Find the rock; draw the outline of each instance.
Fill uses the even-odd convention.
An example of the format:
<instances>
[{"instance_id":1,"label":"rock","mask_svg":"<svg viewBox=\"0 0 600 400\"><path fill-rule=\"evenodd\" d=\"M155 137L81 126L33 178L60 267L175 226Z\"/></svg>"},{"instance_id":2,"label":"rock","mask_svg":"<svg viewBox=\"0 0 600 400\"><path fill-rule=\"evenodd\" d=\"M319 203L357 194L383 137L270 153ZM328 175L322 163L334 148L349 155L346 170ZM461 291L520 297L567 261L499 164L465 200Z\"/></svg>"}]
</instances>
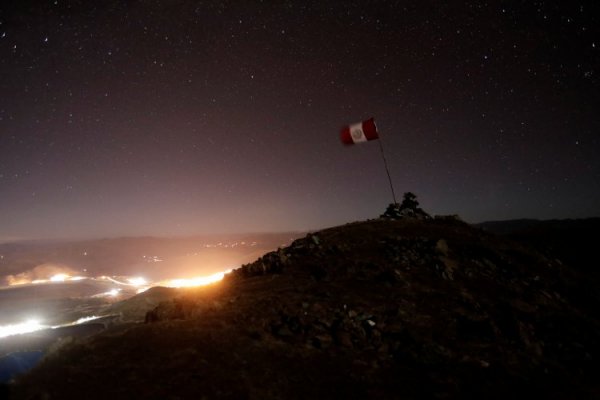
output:
<instances>
[{"instance_id":1,"label":"rock","mask_svg":"<svg viewBox=\"0 0 600 400\"><path fill-rule=\"evenodd\" d=\"M449 250L447 242L443 239L441 239L436 242L436 244L435 249L441 254L445 256L447 256Z\"/></svg>"},{"instance_id":2,"label":"rock","mask_svg":"<svg viewBox=\"0 0 600 400\"><path fill-rule=\"evenodd\" d=\"M416 196L410 192L405 192L403 198L402 204L395 203L391 203L386 210L381 216L381 218L395 220L406 218L421 220L428 220L432 217L419 207L418 206L419 204L416 200Z\"/></svg>"},{"instance_id":3,"label":"rock","mask_svg":"<svg viewBox=\"0 0 600 400\"><path fill-rule=\"evenodd\" d=\"M352 338L350 334L348 332L344 331L338 331L335 335L336 342L341 346L347 348L351 348L353 347Z\"/></svg>"},{"instance_id":4,"label":"rock","mask_svg":"<svg viewBox=\"0 0 600 400\"><path fill-rule=\"evenodd\" d=\"M320 240L318 236L316 235L310 235L310 238L315 245L319 246L320 242Z\"/></svg>"},{"instance_id":5,"label":"rock","mask_svg":"<svg viewBox=\"0 0 600 400\"><path fill-rule=\"evenodd\" d=\"M313 346L320 349L325 349L329 347L330 347L333 342L333 338L328 334L321 334L314 337L312 343L313 341Z\"/></svg>"},{"instance_id":6,"label":"rock","mask_svg":"<svg viewBox=\"0 0 600 400\"><path fill-rule=\"evenodd\" d=\"M235 276L249 277L253 276L270 274L281 273L288 262L289 258L283 249L279 249L278 251L271 252L264 255L256 261L250 264L246 264L231 273Z\"/></svg>"}]
</instances>

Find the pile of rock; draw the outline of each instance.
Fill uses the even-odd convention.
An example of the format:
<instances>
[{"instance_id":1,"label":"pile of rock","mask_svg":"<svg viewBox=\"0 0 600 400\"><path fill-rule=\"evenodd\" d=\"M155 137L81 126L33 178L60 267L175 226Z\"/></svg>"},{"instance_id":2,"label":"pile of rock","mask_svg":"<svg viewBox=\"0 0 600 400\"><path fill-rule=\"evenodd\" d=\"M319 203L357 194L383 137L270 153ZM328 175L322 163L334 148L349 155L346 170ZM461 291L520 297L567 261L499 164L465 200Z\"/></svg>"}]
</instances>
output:
<instances>
[{"instance_id":1,"label":"pile of rock","mask_svg":"<svg viewBox=\"0 0 600 400\"><path fill-rule=\"evenodd\" d=\"M431 219L431 216L418 206L420 205L416 200L416 195L410 192L406 192L403 197L403 200L401 204L395 203L391 203L380 217L385 219L398 220L404 218L409 218L421 220L427 220Z\"/></svg>"}]
</instances>

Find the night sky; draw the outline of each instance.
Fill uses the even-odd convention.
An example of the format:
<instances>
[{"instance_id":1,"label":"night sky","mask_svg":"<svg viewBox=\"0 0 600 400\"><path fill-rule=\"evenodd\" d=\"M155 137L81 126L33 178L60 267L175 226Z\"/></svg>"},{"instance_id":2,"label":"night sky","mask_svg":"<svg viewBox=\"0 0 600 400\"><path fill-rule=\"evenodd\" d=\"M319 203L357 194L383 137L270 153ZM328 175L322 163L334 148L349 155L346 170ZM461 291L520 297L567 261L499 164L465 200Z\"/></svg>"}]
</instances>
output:
<instances>
[{"instance_id":1,"label":"night sky","mask_svg":"<svg viewBox=\"0 0 600 400\"><path fill-rule=\"evenodd\" d=\"M0 7L0 241L36 238L74 238L131 235L187 235L192 233L274 231L314 229L379 216L392 198L377 142L344 147L338 138L341 126L374 117L384 145L396 193L415 192L423 208L432 214L458 214L468 222L518 218L576 218L600 215L600 8L597 1L428 2L177 1L53 1L15 0Z\"/></svg>"}]
</instances>

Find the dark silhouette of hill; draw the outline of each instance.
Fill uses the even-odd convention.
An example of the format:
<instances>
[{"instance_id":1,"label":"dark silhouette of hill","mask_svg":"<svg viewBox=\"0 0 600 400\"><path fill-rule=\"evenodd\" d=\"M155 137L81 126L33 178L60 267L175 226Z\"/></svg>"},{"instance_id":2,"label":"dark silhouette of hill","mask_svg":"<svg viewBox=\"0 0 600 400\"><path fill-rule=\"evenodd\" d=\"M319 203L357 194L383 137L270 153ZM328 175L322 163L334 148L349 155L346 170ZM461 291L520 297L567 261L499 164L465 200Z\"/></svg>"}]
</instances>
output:
<instances>
[{"instance_id":1,"label":"dark silhouette of hill","mask_svg":"<svg viewBox=\"0 0 600 400\"><path fill-rule=\"evenodd\" d=\"M546 220L533 220L529 219L487 222L476 225L485 230L507 236L518 241L531 245L547 254L551 254L575 268L584 269L594 275L600 276L600 268L596 268L595 264L589 261L595 252L596 236L600 229L600 218L590 218L586 219Z\"/></svg>"},{"instance_id":2,"label":"dark silhouette of hill","mask_svg":"<svg viewBox=\"0 0 600 400\"><path fill-rule=\"evenodd\" d=\"M222 282L162 302L146 314L146 323L116 332L107 331L90 339L77 340L51 355L12 388L14 398L86 399L125 398L162 399L166 398L289 399L324 398L469 398L473 399L540 398L599 398L600 392L595 365L600 353L600 322L593 312L600 304L582 304L581 288L587 277L584 269L575 268L532 246L473 227L452 218L419 220L403 217L398 220L382 219L348 224L313 233L234 271Z\"/></svg>"},{"instance_id":3,"label":"dark silhouette of hill","mask_svg":"<svg viewBox=\"0 0 600 400\"><path fill-rule=\"evenodd\" d=\"M518 219L514 220L488 221L476 224L475 226L479 227L484 230L498 234L508 234L531 228L542 223L543 221L535 219Z\"/></svg>"},{"instance_id":4,"label":"dark silhouette of hill","mask_svg":"<svg viewBox=\"0 0 600 400\"><path fill-rule=\"evenodd\" d=\"M185 292L187 289L182 289L162 287L153 287L142 293L134 296L124 301L117 302L108 307L103 313L108 315L119 314L122 321L143 321L148 310L154 308L164 301L167 301Z\"/></svg>"}]
</instances>

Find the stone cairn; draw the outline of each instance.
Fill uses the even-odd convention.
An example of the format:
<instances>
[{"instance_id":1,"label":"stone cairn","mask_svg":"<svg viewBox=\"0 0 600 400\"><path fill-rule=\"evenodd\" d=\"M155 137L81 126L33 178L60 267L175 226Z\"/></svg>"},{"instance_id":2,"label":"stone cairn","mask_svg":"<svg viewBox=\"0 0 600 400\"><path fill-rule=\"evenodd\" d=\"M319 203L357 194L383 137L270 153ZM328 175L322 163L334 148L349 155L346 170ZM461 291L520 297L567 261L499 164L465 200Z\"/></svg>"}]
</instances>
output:
<instances>
[{"instance_id":1,"label":"stone cairn","mask_svg":"<svg viewBox=\"0 0 600 400\"><path fill-rule=\"evenodd\" d=\"M416 195L410 192L406 192L403 196L403 200L401 204L395 203L390 204L380 218L395 220L407 218L422 220L426 220L431 219L431 216L422 209L416 199Z\"/></svg>"}]
</instances>

